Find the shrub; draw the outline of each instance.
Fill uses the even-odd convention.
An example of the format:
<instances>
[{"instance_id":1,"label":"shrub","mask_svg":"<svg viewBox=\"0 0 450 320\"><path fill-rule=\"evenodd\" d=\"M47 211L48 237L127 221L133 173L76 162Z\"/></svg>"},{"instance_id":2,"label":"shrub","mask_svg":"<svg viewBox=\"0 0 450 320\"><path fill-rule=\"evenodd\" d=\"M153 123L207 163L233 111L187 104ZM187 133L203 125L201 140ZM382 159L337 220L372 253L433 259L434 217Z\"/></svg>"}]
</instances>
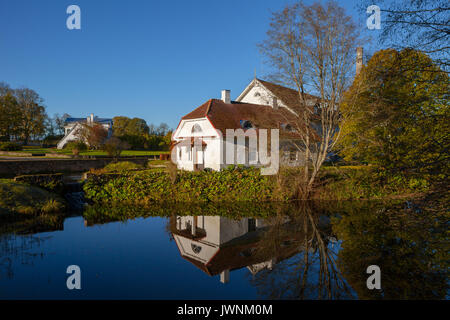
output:
<instances>
[{"instance_id":1,"label":"shrub","mask_svg":"<svg viewBox=\"0 0 450 320\"><path fill-rule=\"evenodd\" d=\"M104 170L107 172L125 172L131 170L141 169L143 167L139 165L128 161L119 161L121 162L117 162L111 163L104 167Z\"/></svg>"},{"instance_id":2,"label":"shrub","mask_svg":"<svg viewBox=\"0 0 450 320\"><path fill-rule=\"evenodd\" d=\"M65 149L73 151L74 150L78 150L78 154L81 151L85 151L89 148L88 147L84 142L80 141L72 141L68 143L67 143L64 148Z\"/></svg>"},{"instance_id":3,"label":"shrub","mask_svg":"<svg viewBox=\"0 0 450 320\"><path fill-rule=\"evenodd\" d=\"M130 147L128 143L123 141L116 137L112 137L108 139L104 145L104 150L109 156L114 157L119 157L122 151L122 150L127 149Z\"/></svg>"},{"instance_id":4,"label":"shrub","mask_svg":"<svg viewBox=\"0 0 450 320\"><path fill-rule=\"evenodd\" d=\"M11 142L5 142L0 144L0 151L17 151L22 150L22 146L18 144Z\"/></svg>"}]
</instances>

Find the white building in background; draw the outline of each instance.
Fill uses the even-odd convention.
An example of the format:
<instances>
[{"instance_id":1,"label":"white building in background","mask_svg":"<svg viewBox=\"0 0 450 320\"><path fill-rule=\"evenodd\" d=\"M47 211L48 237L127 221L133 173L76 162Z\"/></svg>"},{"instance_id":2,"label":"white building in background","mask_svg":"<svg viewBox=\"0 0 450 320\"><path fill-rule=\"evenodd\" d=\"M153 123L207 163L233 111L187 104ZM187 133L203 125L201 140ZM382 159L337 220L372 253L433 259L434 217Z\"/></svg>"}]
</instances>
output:
<instances>
[{"instance_id":1,"label":"white building in background","mask_svg":"<svg viewBox=\"0 0 450 320\"><path fill-rule=\"evenodd\" d=\"M106 129L108 133L109 138L112 134L113 120L108 118L100 118L92 114L85 118L68 118L65 120L64 131L64 137L58 142L57 147L59 149L63 149L66 144L72 141L80 140L80 136L79 133L82 128L83 124L100 124Z\"/></svg>"},{"instance_id":2,"label":"white building in background","mask_svg":"<svg viewBox=\"0 0 450 320\"><path fill-rule=\"evenodd\" d=\"M225 152L227 148L226 129L241 129L245 132L250 129L280 129L280 163L286 165L301 165L303 160L298 149L293 146L291 142L298 138L290 121L295 121L298 113L302 108L298 101L298 91L255 78L251 82L237 98L235 102L230 100L230 90L222 90L221 99L211 99L183 117L172 136L172 159L180 169L193 171L208 168L219 170L227 166ZM251 164L252 158L258 158L257 149L252 150L246 141L245 155L240 155L244 158L243 164L247 166L251 165L260 166L260 163ZM318 98L307 94L309 106L314 107Z\"/></svg>"}]
</instances>

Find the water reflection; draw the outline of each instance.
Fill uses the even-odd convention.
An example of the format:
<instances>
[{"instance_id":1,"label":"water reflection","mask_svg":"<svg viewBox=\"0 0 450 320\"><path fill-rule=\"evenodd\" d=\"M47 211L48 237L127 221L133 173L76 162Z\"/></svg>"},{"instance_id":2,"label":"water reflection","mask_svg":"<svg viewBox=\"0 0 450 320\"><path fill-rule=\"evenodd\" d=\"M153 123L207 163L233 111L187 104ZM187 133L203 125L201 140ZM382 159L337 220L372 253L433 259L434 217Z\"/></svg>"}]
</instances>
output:
<instances>
[{"instance_id":1,"label":"water reflection","mask_svg":"<svg viewBox=\"0 0 450 320\"><path fill-rule=\"evenodd\" d=\"M83 270L94 273L107 269L113 274L130 272L127 266L146 266L135 270L116 289L138 298L154 297L160 294L166 294L173 298L192 298L189 294L192 281L205 288L205 295L199 298L235 297L237 291L242 292L240 298L291 299L448 299L449 244L448 239L448 212L426 210L408 206L403 203L362 202L330 203L305 202L282 205L272 203L216 205L156 204L151 207L89 207L83 214L83 219L72 219L69 226L62 216L43 216L21 221L0 222L0 288L5 284L2 279L11 279L10 288L20 291L13 278L18 266L26 264L30 273L41 273L67 262L63 259L69 247L71 259L86 261ZM381 290L369 290L366 285L367 275L366 270L369 265L378 265L382 273ZM96 297L101 298L109 295L111 278L96 282ZM123 262L122 267L102 262L118 258ZM33 264L37 256L46 263L43 270ZM47 259L50 248L56 244L59 249L52 252L52 260ZM176 274L190 274L188 278L176 279ZM50 244L47 248L39 249L44 240ZM165 217L167 222L161 225L161 219L152 217ZM58 289L49 288L49 296ZM179 264L180 260L187 260L187 264ZM83 294L91 293L86 289Z\"/></svg>"},{"instance_id":2,"label":"water reflection","mask_svg":"<svg viewBox=\"0 0 450 320\"><path fill-rule=\"evenodd\" d=\"M182 257L210 276L220 275L220 282L225 283L230 282L230 271L247 268L251 276L250 283L256 287L261 297L271 299L325 299L350 298L354 296L336 265L336 257L338 242L331 230L331 222L328 217L313 213L311 207L302 203L295 215L286 216L280 213L270 218L244 218L236 220L218 216L175 216L170 219L171 232Z\"/></svg>"}]
</instances>

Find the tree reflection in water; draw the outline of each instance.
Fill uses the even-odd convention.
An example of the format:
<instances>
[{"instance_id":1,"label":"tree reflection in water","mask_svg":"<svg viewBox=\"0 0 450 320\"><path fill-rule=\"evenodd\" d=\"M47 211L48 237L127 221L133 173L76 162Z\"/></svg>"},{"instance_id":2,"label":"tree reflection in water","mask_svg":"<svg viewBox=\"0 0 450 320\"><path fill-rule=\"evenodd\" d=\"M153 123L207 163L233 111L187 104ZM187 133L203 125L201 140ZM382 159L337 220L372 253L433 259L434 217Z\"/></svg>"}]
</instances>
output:
<instances>
[{"instance_id":1,"label":"tree reflection in water","mask_svg":"<svg viewBox=\"0 0 450 320\"><path fill-rule=\"evenodd\" d=\"M305 203L297 206L297 214L290 215L289 230L283 227L284 218L281 213L270 219L270 227L265 233L259 250L270 250L273 254L281 249L287 234L295 234L300 253L292 258L278 262L272 270L264 270L253 276L250 282L256 286L261 297L272 299L337 299L348 298L371 299L445 299L448 295L449 282L448 227L449 216L448 211L420 210L405 208L404 202L391 203L371 202L350 202L346 203L311 204ZM366 283L369 276L366 271L369 265L378 265L381 270L381 290L368 290ZM331 224L324 223L330 217ZM340 239L336 244L333 237Z\"/></svg>"},{"instance_id":2,"label":"tree reflection in water","mask_svg":"<svg viewBox=\"0 0 450 320\"><path fill-rule=\"evenodd\" d=\"M331 231L330 221L327 216L320 215L311 203L307 202L295 203L295 213L289 215L288 222L286 227L286 216L279 214L267 220L269 227L265 232L260 243L259 250L264 251L269 251L275 256L277 252L281 251L288 241L294 242L299 252L291 258L279 261L272 270L264 270L252 276L251 283L257 287L258 293L262 298L273 299L333 299L354 298L354 294L339 270L337 263L337 250L339 246Z\"/></svg>"}]
</instances>

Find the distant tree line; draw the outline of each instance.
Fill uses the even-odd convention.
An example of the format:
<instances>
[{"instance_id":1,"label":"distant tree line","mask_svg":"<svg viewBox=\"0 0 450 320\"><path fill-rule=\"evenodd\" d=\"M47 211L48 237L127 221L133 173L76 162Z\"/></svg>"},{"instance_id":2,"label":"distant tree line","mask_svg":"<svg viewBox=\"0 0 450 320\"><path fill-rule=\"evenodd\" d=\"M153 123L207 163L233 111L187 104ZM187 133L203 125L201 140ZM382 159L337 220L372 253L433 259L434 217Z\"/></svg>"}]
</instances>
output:
<instances>
[{"instance_id":1,"label":"distant tree line","mask_svg":"<svg viewBox=\"0 0 450 320\"><path fill-rule=\"evenodd\" d=\"M19 141L26 145L32 140L41 142L47 145L55 145L64 135L64 127L66 119L71 116L66 113L62 115L56 114L52 117L47 116L43 98L33 90L28 88L13 89L6 83L0 81L0 141ZM119 116L113 118L113 137L108 138L108 132L100 125L84 125L79 133L81 138L92 149L101 149L113 145L120 149L163 150L168 150L171 142L171 131L168 125L163 123L157 126L148 123L143 119Z\"/></svg>"}]
</instances>

